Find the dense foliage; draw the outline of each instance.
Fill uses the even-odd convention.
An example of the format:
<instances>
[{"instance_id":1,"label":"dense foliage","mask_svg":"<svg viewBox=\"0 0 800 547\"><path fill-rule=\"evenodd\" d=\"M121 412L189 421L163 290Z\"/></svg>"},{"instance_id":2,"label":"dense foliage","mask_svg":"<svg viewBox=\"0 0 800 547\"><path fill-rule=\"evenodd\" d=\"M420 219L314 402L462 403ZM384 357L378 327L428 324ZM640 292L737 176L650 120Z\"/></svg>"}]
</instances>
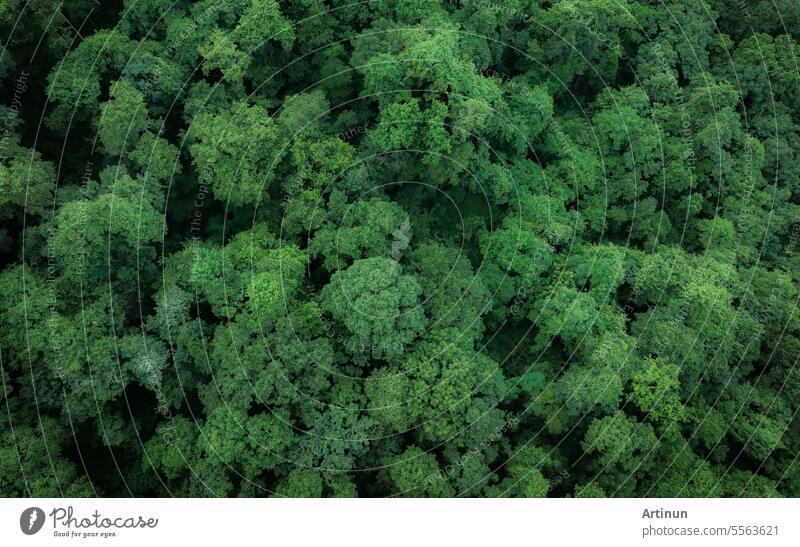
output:
<instances>
[{"instance_id":1,"label":"dense foliage","mask_svg":"<svg viewBox=\"0 0 800 547\"><path fill-rule=\"evenodd\" d=\"M0 5L3 138L0 153L0 346L3 410L0 414L0 494L7 496L800 496L800 317L800 5L797 1L673 0L370 0L119 0L3 0Z\"/></svg>"}]
</instances>

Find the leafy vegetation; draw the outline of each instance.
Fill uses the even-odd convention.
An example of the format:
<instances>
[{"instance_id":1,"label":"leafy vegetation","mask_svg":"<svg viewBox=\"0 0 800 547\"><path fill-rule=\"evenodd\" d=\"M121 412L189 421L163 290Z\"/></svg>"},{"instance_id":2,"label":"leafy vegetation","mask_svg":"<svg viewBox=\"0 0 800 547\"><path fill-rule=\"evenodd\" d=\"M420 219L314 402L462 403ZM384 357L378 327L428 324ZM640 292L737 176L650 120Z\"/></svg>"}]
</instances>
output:
<instances>
[{"instance_id":1,"label":"leafy vegetation","mask_svg":"<svg viewBox=\"0 0 800 547\"><path fill-rule=\"evenodd\" d=\"M6 496L701 496L800 496L800 316L800 4L792 0L772 2L613 0L424 1L128 0L113 2L7 0L0 8L5 48L0 59L4 128L0 160L0 360L4 411L0 415L0 494Z\"/></svg>"}]
</instances>

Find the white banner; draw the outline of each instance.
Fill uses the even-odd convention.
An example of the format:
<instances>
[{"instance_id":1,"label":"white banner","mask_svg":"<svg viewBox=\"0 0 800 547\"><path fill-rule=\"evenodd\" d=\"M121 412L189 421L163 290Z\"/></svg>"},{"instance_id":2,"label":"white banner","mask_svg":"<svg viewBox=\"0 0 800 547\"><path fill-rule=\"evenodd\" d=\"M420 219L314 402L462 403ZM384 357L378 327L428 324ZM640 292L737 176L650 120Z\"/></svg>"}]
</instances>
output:
<instances>
[{"instance_id":1,"label":"white banner","mask_svg":"<svg viewBox=\"0 0 800 547\"><path fill-rule=\"evenodd\" d=\"M560 541L572 545L674 545L678 544L705 545L800 545L800 501L737 499L709 500L685 499L455 499L443 500L393 499L1 499L0 543L7 546L44 545L180 545L230 545L256 541L268 545L406 547L410 545L453 546L545 545Z\"/></svg>"}]
</instances>

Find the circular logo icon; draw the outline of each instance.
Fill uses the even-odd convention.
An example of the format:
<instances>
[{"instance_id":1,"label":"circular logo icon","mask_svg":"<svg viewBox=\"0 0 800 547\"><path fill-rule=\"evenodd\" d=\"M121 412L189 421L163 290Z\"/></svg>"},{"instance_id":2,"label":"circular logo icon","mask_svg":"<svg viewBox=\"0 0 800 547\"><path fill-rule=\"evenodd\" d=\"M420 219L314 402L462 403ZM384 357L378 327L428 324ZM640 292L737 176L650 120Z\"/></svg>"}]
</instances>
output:
<instances>
[{"instance_id":1,"label":"circular logo icon","mask_svg":"<svg viewBox=\"0 0 800 547\"><path fill-rule=\"evenodd\" d=\"M40 507L31 507L22 511L20 518L20 527L23 533L27 535L33 535L40 531L44 524L45 520L45 513Z\"/></svg>"}]
</instances>

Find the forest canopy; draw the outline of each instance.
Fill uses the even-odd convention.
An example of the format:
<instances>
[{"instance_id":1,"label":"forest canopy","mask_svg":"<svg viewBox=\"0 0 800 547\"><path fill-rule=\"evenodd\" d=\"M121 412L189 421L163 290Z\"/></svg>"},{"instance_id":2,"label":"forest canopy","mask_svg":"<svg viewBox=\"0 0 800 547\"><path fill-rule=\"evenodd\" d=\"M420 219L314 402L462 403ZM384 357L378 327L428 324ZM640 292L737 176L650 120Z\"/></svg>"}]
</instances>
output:
<instances>
[{"instance_id":1,"label":"forest canopy","mask_svg":"<svg viewBox=\"0 0 800 547\"><path fill-rule=\"evenodd\" d=\"M0 150L0 383L0 496L572 497L800 497L800 316L800 4L795 0L440 0L115 0L3 0L0 5L3 138Z\"/></svg>"}]
</instances>

